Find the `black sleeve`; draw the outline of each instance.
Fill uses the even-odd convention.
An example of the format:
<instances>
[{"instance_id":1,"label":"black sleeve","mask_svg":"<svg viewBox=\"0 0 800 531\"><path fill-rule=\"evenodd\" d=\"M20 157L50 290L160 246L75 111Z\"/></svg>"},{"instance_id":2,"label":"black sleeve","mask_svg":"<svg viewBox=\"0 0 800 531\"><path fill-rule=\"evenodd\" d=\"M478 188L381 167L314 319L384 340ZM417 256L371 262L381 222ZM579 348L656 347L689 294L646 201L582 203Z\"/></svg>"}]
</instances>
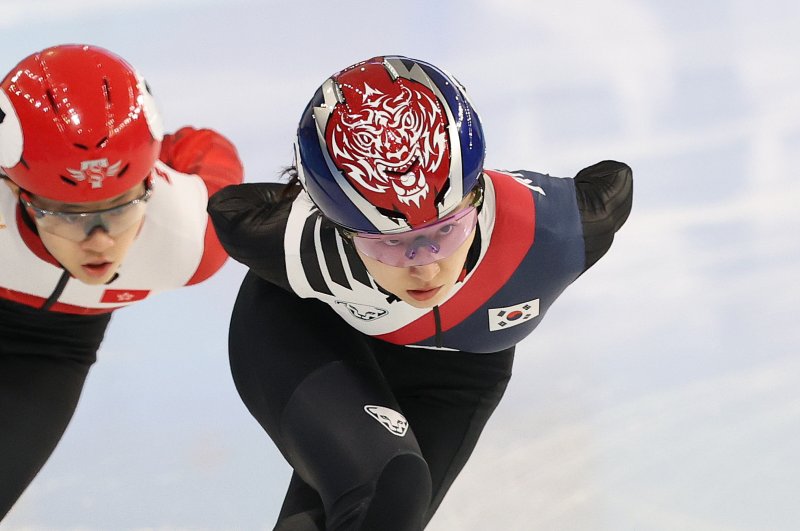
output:
<instances>
[{"instance_id":1,"label":"black sleeve","mask_svg":"<svg viewBox=\"0 0 800 531\"><path fill-rule=\"evenodd\" d=\"M625 222L631 210L632 204L633 181L631 168L624 163L613 161L602 161L580 171L574 178L578 205L583 229L587 269L603 256L611 246L615 233Z\"/></svg>"},{"instance_id":2,"label":"black sleeve","mask_svg":"<svg viewBox=\"0 0 800 531\"><path fill-rule=\"evenodd\" d=\"M208 212L222 246L231 257L247 266L262 278L281 286L287 286L283 240L289 211L291 207L291 198L286 197L286 185L278 183L249 183L237 185L231 185L223 188L209 198Z\"/></svg>"}]
</instances>

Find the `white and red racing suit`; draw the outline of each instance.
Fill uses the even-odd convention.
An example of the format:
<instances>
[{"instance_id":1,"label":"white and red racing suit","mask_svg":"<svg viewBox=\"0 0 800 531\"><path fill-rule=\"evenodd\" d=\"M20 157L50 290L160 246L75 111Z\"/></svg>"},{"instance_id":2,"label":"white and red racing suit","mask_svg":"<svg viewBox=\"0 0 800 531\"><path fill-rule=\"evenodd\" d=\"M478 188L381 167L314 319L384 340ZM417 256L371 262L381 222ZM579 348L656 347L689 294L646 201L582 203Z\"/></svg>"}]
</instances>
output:
<instances>
[{"instance_id":1,"label":"white and red racing suit","mask_svg":"<svg viewBox=\"0 0 800 531\"><path fill-rule=\"evenodd\" d=\"M72 277L46 250L32 222L9 187L0 182L0 366L0 520L4 516L53 451L73 413L89 368L94 361L112 312L161 292L201 282L218 271L228 257L218 240L206 210L208 198L222 187L243 182L243 168L235 148L226 138L211 130L185 127L163 139L160 156L151 175L152 192L141 229L115 277L105 285L87 285Z\"/></svg>"}]
</instances>

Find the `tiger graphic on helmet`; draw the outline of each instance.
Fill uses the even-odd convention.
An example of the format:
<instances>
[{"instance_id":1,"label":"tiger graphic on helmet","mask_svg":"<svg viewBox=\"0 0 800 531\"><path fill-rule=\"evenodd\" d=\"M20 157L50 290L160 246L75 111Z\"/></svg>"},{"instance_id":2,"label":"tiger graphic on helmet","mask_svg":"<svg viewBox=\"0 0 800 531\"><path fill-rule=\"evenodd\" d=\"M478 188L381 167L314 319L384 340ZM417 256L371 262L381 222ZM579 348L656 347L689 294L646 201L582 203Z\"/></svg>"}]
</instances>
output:
<instances>
[{"instance_id":1,"label":"tiger graphic on helmet","mask_svg":"<svg viewBox=\"0 0 800 531\"><path fill-rule=\"evenodd\" d=\"M305 109L298 126L295 159L298 179L315 205L333 223L349 231L376 234L396 234L429 224L449 215L478 184L482 171L485 148L480 120L460 83L444 71L422 61L400 56L379 56L355 64L330 76L318 89Z\"/></svg>"},{"instance_id":2,"label":"tiger graphic on helmet","mask_svg":"<svg viewBox=\"0 0 800 531\"><path fill-rule=\"evenodd\" d=\"M449 173L449 152L446 128L446 117L432 91L420 83L408 79L403 83L394 83L381 67L379 74L367 80L359 79L357 85L344 82L339 84L347 105L337 105L327 124L326 139L330 156L336 165L371 203L390 211L399 203L404 204L409 223L413 225L418 217L428 219L437 216L431 201L423 201L430 194L438 194ZM413 204L420 213L414 217L414 209L408 209Z\"/></svg>"}]
</instances>

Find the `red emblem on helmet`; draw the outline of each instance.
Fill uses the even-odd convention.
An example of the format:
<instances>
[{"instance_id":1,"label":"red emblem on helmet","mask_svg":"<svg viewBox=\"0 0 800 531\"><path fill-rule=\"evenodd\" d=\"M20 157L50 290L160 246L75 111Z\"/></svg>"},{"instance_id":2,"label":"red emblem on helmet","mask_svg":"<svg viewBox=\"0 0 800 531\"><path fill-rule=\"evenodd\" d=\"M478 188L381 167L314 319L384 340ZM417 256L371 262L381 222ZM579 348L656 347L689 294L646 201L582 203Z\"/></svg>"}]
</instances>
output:
<instances>
[{"instance_id":1,"label":"red emblem on helmet","mask_svg":"<svg viewBox=\"0 0 800 531\"><path fill-rule=\"evenodd\" d=\"M326 127L326 139L329 155L355 188L372 204L384 210L398 212L412 227L438 217L434 200L449 176L450 158L446 124L447 118L435 94L423 84L404 78L392 79L382 65L365 64L335 77L344 98L344 103L337 104L332 113Z\"/></svg>"}]
</instances>

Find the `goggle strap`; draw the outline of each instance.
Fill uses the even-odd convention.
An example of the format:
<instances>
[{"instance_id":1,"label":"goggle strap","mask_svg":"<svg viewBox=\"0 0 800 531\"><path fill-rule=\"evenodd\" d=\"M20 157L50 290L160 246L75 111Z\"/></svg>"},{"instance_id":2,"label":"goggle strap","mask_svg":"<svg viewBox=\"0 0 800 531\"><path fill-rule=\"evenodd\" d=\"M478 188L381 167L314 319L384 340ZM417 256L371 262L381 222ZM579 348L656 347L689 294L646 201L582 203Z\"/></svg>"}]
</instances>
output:
<instances>
[{"instance_id":1,"label":"goggle strap","mask_svg":"<svg viewBox=\"0 0 800 531\"><path fill-rule=\"evenodd\" d=\"M24 224L33 232L38 235L38 227L35 222L27 206L21 196L18 197L20 212L20 216Z\"/></svg>"}]
</instances>

